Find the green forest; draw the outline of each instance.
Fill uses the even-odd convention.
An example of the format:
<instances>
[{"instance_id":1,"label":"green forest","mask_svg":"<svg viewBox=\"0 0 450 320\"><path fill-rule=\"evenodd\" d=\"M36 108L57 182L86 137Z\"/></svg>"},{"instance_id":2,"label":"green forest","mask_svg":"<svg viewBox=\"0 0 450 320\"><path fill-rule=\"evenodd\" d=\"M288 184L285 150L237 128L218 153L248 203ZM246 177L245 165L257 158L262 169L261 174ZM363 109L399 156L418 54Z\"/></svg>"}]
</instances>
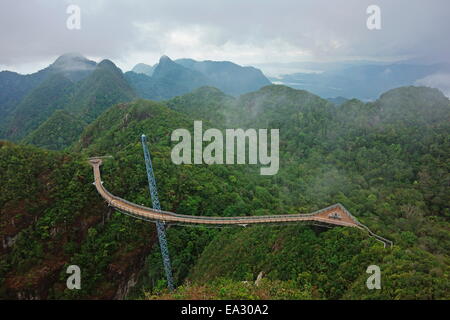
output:
<instances>
[{"instance_id":1,"label":"green forest","mask_svg":"<svg viewBox=\"0 0 450 320\"><path fill-rule=\"evenodd\" d=\"M32 132L20 143L0 141L0 231L3 241L0 251L0 298L97 299L450 299L450 102L439 90L422 87L403 87L386 92L373 102L350 100L338 106L309 92L278 85L270 85L238 97L229 96L214 87L202 87L190 93L159 102L141 99L116 104L101 110L80 110L81 118L74 119L65 111L58 110L39 128ZM378 234L394 242L393 248L386 248L361 230L341 227L329 228L298 224L239 228L214 228L171 225L166 229L176 288L168 293L154 224L125 216L108 207L94 189L92 168L86 160L92 156L113 156L104 160L101 168L104 185L111 193L136 203L151 206L140 136L144 133L148 137L162 209L183 214L205 216L226 216L307 213L338 203L343 204L356 218ZM280 170L275 176L260 176L258 165L174 165L169 154L174 144L170 139L172 131L178 128L192 130L194 120L203 120L204 128L255 128L280 129ZM82 269L82 290L66 289L66 267L77 264ZM369 290L366 286L368 265L377 265L381 268L382 290ZM132 100L129 94L113 101ZM74 131L63 130L65 121ZM263 277L255 284L259 274Z\"/></svg>"}]
</instances>

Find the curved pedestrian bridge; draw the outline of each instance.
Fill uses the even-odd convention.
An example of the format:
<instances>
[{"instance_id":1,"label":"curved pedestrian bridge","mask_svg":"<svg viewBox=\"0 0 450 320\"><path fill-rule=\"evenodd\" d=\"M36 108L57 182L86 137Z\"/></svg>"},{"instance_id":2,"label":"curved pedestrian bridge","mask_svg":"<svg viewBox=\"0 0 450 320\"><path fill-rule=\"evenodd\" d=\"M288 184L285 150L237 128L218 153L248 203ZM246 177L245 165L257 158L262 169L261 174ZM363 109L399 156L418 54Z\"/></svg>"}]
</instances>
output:
<instances>
[{"instance_id":1,"label":"curved pedestrian bridge","mask_svg":"<svg viewBox=\"0 0 450 320\"><path fill-rule=\"evenodd\" d=\"M367 231L369 235L382 242L386 246L392 246L392 242L375 234L362 224L353 216L340 204L336 204L312 213L300 214L276 215L254 216L215 217L184 215L171 212L153 209L130 202L119 197L115 196L106 190L101 179L100 167L102 163L102 158L92 158L88 160L93 167L95 180L94 184L98 192L110 206L123 213L141 219L154 222L159 221L170 224L198 224L214 226L223 226L232 225L243 226L259 224L279 224L305 222L309 222L315 224L332 226L355 227Z\"/></svg>"}]
</instances>

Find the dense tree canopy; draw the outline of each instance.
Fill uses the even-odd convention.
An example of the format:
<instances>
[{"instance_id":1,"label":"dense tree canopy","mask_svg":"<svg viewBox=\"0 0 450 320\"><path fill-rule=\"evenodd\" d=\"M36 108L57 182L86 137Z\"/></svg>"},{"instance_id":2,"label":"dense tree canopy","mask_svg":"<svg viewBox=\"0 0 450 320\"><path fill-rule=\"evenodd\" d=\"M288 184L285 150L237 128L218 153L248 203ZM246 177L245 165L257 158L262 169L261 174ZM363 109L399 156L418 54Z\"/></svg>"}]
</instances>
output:
<instances>
[{"instance_id":1,"label":"dense tree canopy","mask_svg":"<svg viewBox=\"0 0 450 320\"><path fill-rule=\"evenodd\" d=\"M2 248L0 268L0 295L7 297L22 295L58 298L119 297L168 297L164 292L165 280L153 225L111 212L104 205L92 186L92 172L85 158L95 155L112 155L101 168L105 185L111 192L131 201L150 206L140 136L143 132L149 139L162 208L183 214L219 216L307 213L338 202L375 232L394 241L394 247L388 250L361 230L341 228L329 229L300 225L224 229L194 228L169 226L167 234L176 284L181 287L173 297L195 297L199 290L210 297L212 291L219 291L215 298L258 298L273 294L272 298L357 299L448 299L450 290L449 272L450 162L450 102L438 90L410 86L389 91L372 103L348 100L339 107L310 93L281 86L269 86L234 99L209 86L183 96L160 102L141 100L112 106L85 128L79 140L67 152L51 152L31 147L2 143L0 150L0 190L1 230L5 241L15 243ZM193 120L204 120L204 127L229 128L275 128L280 130L280 170L275 176L260 176L257 165L174 165L170 159L172 130L179 128L193 129ZM86 273L82 291L73 292L65 289L65 265L78 264ZM365 284L367 267L373 264L380 266L382 274L382 290L368 290ZM263 271L264 281L259 289L250 284ZM131 278L138 283L130 293L126 284Z\"/></svg>"}]
</instances>

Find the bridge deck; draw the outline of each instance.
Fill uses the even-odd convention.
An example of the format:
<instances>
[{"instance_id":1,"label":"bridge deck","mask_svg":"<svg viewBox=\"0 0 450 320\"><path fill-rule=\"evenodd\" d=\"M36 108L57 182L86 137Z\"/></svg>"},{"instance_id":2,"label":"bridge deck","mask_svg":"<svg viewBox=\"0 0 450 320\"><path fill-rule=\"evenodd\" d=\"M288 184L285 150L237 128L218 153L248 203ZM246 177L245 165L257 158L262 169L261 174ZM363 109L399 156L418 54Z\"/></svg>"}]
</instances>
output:
<instances>
[{"instance_id":1,"label":"bridge deck","mask_svg":"<svg viewBox=\"0 0 450 320\"><path fill-rule=\"evenodd\" d=\"M353 216L340 204L336 204L318 211L312 213L302 214L274 215L254 216L216 217L196 216L184 215L166 211L157 210L139 205L120 198L113 195L105 189L101 180L100 167L103 161L99 158L91 158L89 161L93 168L94 172L95 182L94 183L98 192L106 201L111 206L122 212L145 220L156 221L162 221L168 223L197 224L212 225L242 225L255 224L278 223L311 222L321 223L338 226L354 227L368 231L371 236L384 243L392 245L392 242L373 233Z\"/></svg>"}]
</instances>

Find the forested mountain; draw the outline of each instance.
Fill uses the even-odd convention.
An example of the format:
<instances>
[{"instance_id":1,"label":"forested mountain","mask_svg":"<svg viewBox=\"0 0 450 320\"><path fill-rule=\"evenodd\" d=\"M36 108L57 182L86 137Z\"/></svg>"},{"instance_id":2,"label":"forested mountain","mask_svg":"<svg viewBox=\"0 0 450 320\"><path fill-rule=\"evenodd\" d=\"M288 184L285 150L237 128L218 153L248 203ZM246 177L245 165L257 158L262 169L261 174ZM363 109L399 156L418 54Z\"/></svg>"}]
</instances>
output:
<instances>
[{"instance_id":1,"label":"forested mountain","mask_svg":"<svg viewBox=\"0 0 450 320\"><path fill-rule=\"evenodd\" d=\"M75 53L68 53L57 58L54 63L44 69L32 74L26 75L22 75L14 72L6 71L0 72L0 125L15 108L26 95L40 84L46 79L52 75L61 74L66 78L72 81L77 81L82 79L89 75L94 70L96 63L87 59L80 55Z\"/></svg>"},{"instance_id":2,"label":"forested mountain","mask_svg":"<svg viewBox=\"0 0 450 320\"><path fill-rule=\"evenodd\" d=\"M199 72L186 68L176 63L166 56L162 56L154 69L151 77L144 74L137 74L133 72L127 72L125 75L130 84L140 97L156 100L162 100L166 99L189 92L196 88L206 85L208 83L208 79Z\"/></svg>"},{"instance_id":3,"label":"forested mountain","mask_svg":"<svg viewBox=\"0 0 450 320\"><path fill-rule=\"evenodd\" d=\"M231 125L239 110L236 110L236 99L233 97L225 94L217 88L211 87L201 87L190 93L167 100L167 105L172 109L181 113L183 113L195 120L199 119L209 121L215 125L223 128L227 124Z\"/></svg>"},{"instance_id":4,"label":"forested mountain","mask_svg":"<svg viewBox=\"0 0 450 320\"><path fill-rule=\"evenodd\" d=\"M253 67L243 67L228 61L198 61L191 59L177 59L175 62L187 68L200 72L209 79L208 85L215 87L228 94L236 96L249 92L258 90L262 87L270 84L270 82L263 74L260 70Z\"/></svg>"},{"instance_id":5,"label":"forested mountain","mask_svg":"<svg viewBox=\"0 0 450 320\"><path fill-rule=\"evenodd\" d=\"M106 110L86 128L69 152L50 152L31 147L2 143L0 152L0 188L0 225L3 242L0 263L0 297L78 298L139 297L160 298L197 298L203 294L212 298L417 299L448 299L450 290L449 230L450 202L450 102L440 91L422 87L404 87L387 92L371 104L352 99L339 106L306 91L272 85L236 98L210 87L203 87L183 96L160 102L142 100L118 104ZM113 155L113 159L105 159L102 169L104 184L112 193L136 203L150 205L142 151L139 139L142 132L148 135L162 208L182 214L220 216L307 213L340 201L356 218L379 234L394 241L393 249L386 248L362 231L348 228L327 229L302 225L217 229L170 226L167 235L177 290L174 295L167 294L159 248L153 245L156 239L154 225L115 213L110 214L92 185L93 175L85 158L94 155ZM280 170L275 176L260 176L257 165L174 165L171 160L171 132L179 127L192 130L193 120L204 120L204 127L229 128L280 128ZM65 265L76 264L84 270L82 290L72 291L65 289ZM367 277L366 268L374 263L382 269L382 290L368 290L365 284ZM260 273L264 276L260 287L251 284Z\"/></svg>"},{"instance_id":6,"label":"forested mountain","mask_svg":"<svg viewBox=\"0 0 450 320\"><path fill-rule=\"evenodd\" d=\"M74 138L79 137L86 125L86 123L64 110L56 110L53 114L36 129L26 136L22 141L22 143L29 144L51 150L61 150L67 147L75 141Z\"/></svg>"},{"instance_id":7,"label":"forested mountain","mask_svg":"<svg viewBox=\"0 0 450 320\"><path fill-rule=\"evenodd\" d=\"M343 97L339 96L339 97L332 98L328 98L327 100L338 106L342 105L344 103L350 99L347 99Z\"/></svg>"},{"instance_id":8,"label":"forested mountain","mask_svg":"<svg viewBox=\"0 0 450 320\"><path fill-rule=\"evenodd\" d=\"M76 82L85 78L91 74L95 70L97 63L91 60L89 60L80 54L78 53L66 53L57 58L49 67L43 70L48 70L49 73L59 73L74 82Z\"/></svg>"},{"instance_id":9,"label":"forested mountain","mask_svg":"<svg viewBox=\"0 0 450 320\"><path fill-rule=\"evenodd\" d=\"M37 127L51 116L55 110L62 109L73 86L73 82L61 74L57 73L49 76L37 87L30 92L17 106L10 114L3 125L2 136L10 140L15 141L19 140Z\"/></svg>"},{"instance_id":10,"label":"forested mountain","mask_svg":"<svg viewBox=\"0 0 450 320\"><path fill-rule=\"evenodd\" d=\"M2 242L0 249L0 298L30 299L70 297L70 292L65 292L64 271L71 260L77 260L95 282L95 294L86 292L82 297L101 298L112 298L126 287L129 277L152 246L152 226L121 218L109 210L103 201L99 200L92 186L91 168L87 166L84 156L66 153L49 152L35 147L14 145L8 142L0 142L0 177L2 182L0 200L0 226ZM93 267L89 272L87 264L79 259L87 259ZM88 290L89 281L83 282Z\"/></svg>"},{"instance_id":11,"label":"forested mountain","mask_svg":"<svg viewBox=\"0 0 450 320\"><path fill-rule=\"evenodd\" d=\"M137 64L133 70L125 74L109 60L104 60L98 64L77 53L68 53L59 57L49 67L30 75L22 75L8 71L0 72L0 138L18 142L34 131L44 135L37 139L24 139L28 143L50 141L57 132L47 132L50 128L55 129L64 123L59 121L57 126L45 124L44 129L38 129L58 110L66 110L73 118L67 125L66 129L61 128L58 132L66 131L63 139L57 144L37 143L38 146L48 145L60 149L68 146L79 138L79 124L91 122L105 110L113 104L130 101L139 97L157 100L164 100L185 94L205 85L216 86L232 95L258 89L269 82L259 70L249 67L242 67L230 62L197 61L189 59L183 59L175 62L166 56L161 57L159 63L152 67L144 64ZM78 124L74 130L68 126L74 123ZM69 137L69 132L75 135Z\"/></svg>"},{"instance_id":12,"label":"forested mountain","mask_svg":"<svg viewBox=\"0 0 450 320\"><path fill-rule=\"evenodd\" d=\"M1 71L0 74L0 127L6 118L9 114L16 106L24 96L39 84L45 76L46 73L42 71L31 75L22 75L14 72L6 71Z\"/></svg>"},{"instance_id":13,"label":"forested mountain","mask_svg":"<svg viewBox=\"0 0 450 320\"><path fill-rule=\"evenodd\" d=\"M215 87L227 94L232 95L238 95L259 89L264 86L269 85L270 81L266 78L260 70L252 67L243 67L228 61L196 61L192 59L178 59L174 61L164 55L158 63L153 66L143 64L139 64L134 67L132 71L125 74L127 79L138 94L144 98L156 100L162 100L172 98L189 92L202 86L210 86Z\"/></svg>"},{"instance_id":14,"label":"forested mountain","mask_svg":"<svg viewBox=\"0 0 450 320\"><path fill-rule=\"evenodd\" d=\"M264 227L224 231L208 245L187 278L196 284L180 288L175 296L188 298L198 295L203 286L228 289L220 298L250 298L258 291L256 286L240 284L242 280L254 281L261 271L269 281L282 280L287 281L285 289L296 289L313 298L331 298L436 299L448 297L448 252L450 237L448 233L450 172L449 160L450 102L438 90L414 87L400 88L386 93L377 102L367 104L354 100L343 105L340 109L330 108L309 94L285 88L269 87L240 98L252 107L258 106L259 118L273 119L265 123L269 127L280 127L281 140L280 171L273 179L269 193L278 203L289 204L303 212L313 210L335 202L343 203L358 219L395 242L394 250L383 250L361 234L348 230L335 229L325 232L299 226L274 228ZM371 263L379 265L383 273L383 289L370 292L364 285L366 278L365 269ZM278 115L272 112L279 100L290 106L292 118L290 124L286 119L286 109ZM302 95L317 107L309 109L295 96ZM229 280L215 283L221 277ZM246 112L249 118L253 118L252 113ZM299 293L292 291L291 298ZM319 104L323 110L316 111Z\"/></svg>"},{"instance_id":15,"label":"forested mountain","mask_svg":"<svg viewBox=\"0 0 450 320\"><path fill-rule=\"evenodd\" d=\"M117 103L130 101L138 97L135 93L124 79L122 71L109 60L102 60L97 66L95 70L90 76L76 84L71 92L65 109L79 115L81 119L87 122L91 122L110 106Z\"/></svg>"},{"instance_id":16,"label":"forested mountain","mask_svg":"<svg viewBox=\"0 0 450 320\"><path fill-rule=\"evenodd\" d=\"M48 75L37 87L30 91L10 113L5 120L0 131L2 136L8 140L19 141L32 131L37 129L41 125L58 109L66 110L78 121L89 123L108 107L115 103L129 101L136 97L135 93L126 82L121 71L110 60L104 60L94 67L88 60L80 62L81 57L69 55L60 57L48 69ZM79 136L68 137L64 140L74 142ZM54 135L54 132L48 132L49 135ZM45 141L51 137L43 137Z\"/></svg>"},{"instance_id":17,"label":"forested mountain","mask_svg":"<svg viewBox=\"0 0 450 320\"><path fill-rule=\"evenodd\" d=\"M180 167L173 164L170 159L170 132L176 128L193 126L189 119L159 103L140 100L133 103L118 105L108 110L88 127L81 140L82 153L68 153L50 152L26 146L18 146L3 142L0 151L0 173L2 181L1 215L2 219L0 224L3 243L0 273L0 297L41 297L105 298L124 297L129 279L137 277L155 240L154 225L130 219L120 214L111 212L97 194L92 184L92 170L85 160L88 154L114 154L115 161L105 162L104 178L111 191L138 203L150 205L141 148L139 141L141 132L150 133L153 162L160 169L155 172L161 194L161 203L164 209L200 215L219 215L224 212L232 213L234 190L244 195L247 186L229 184L229 180L239 176L239 171L232 168L211 168L206 166ZM189 248L173 262L177 267L180 280L184 278L193 259L198 256L214 232L203 228L190 230L172 229L182 237L190 238L196 245ZM64 265L77 264L83 267L83 291L74 292L66 289L59 281L65 277ZM208 203L202 203L202 199L210 199ZM31 183L26 179L34 177ZM185 244L179 243L179 249ZM28 277L33 281L24 281Z\"/></svg>"},{"instance_id":18,"label":"forested mountain","mask_svg":"<svg viewBox=\"0 0 450 320\"><path fill-rule=\"evenodd\" d=\"M133 68L131 71L135 73L142 74L144 74L151 77L153 73L156 66L152 66L142 63L140 63L133 67Z\"/></svg>"}]
</instances>

